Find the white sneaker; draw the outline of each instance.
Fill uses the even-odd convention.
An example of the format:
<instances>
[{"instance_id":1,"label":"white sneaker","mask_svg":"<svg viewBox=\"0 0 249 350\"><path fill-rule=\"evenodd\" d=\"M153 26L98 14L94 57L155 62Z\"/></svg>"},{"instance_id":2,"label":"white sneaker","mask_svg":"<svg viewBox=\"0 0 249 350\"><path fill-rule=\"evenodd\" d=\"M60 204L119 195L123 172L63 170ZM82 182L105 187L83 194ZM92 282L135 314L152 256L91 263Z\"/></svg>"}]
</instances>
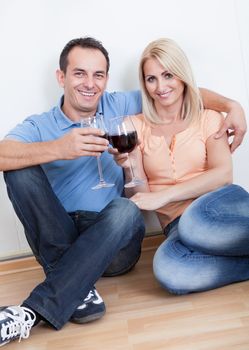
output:
<instances>
[{"instance_id":1,"label":"white sneaker","mask_svg":"<svg viewBox=\"0 0 249 350\"><path fill-rule=\"evenodd\" d=\"M30 331L36 319L35 313L31 310L25 307L19 306L11 306L7 307L0 311L0 347L6 344L15 339L19 338L19 342L23 338L28 338L30 334Z\"/></svg>"},{"instance_id":2,"label":"white sneaker","mask_svg":"<svg viewBox=\"0 0 249 350\"><path fill-rule=\"evenodd\" d=\"M84 323L91 322L100 318L105 314L106 310L103 300L95 288L93 288L89 293L87 297L84 299L82 304L77 307L77 308L71 317L70 321L76 323Z\"/></svg>"}]
</instances>

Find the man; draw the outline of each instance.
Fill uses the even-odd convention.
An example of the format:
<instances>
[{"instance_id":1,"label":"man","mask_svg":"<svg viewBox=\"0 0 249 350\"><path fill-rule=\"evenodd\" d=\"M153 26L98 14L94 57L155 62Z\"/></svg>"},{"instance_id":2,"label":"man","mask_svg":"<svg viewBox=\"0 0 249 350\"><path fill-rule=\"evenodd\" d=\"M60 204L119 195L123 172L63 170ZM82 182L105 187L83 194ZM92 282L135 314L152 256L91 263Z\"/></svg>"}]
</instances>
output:
<instances>
[{"instance_id":1,"label":"man","mask_svg":"<svg viewBox=\"0 0 249 350\"><path fill-rule=\"evenodd\" d=\"M15 210L25 229L27 239L35 256L43 268L46 276L45 280L35 288L21 306L8 307L0 312L0 346L17 338L28 338L31 328L42 319L58 330L69 320L80 323L96 320L105 314L105 304L93 286L102 275L113 276L127 272L135 265L140 256L141 244L144 234L144 224L140 211L132 202L123 197L123 179L121 168L117 166L107 151L108 141L102 138L103 130L80 127L80 119L94 115L103 114L105 119L119 115L137 114L141 111L140 92L116 93L108 94L105 90L108 79L109 61L108 53L101 43L92 38L81 38L70 41L63 50L60 57L60 68L57 72L57 80L65 92L58 106L43 114L31 116L12 130L0 144L0 170L3 170L9 196ZM229 113L239 111L241 117L235 130L242 129L241 136L236 138L240 143L245 129L243 112L239 105L213 93L205 91L211 103L210 107L223 109L228 112L230 104L234 106ZM97 163L95 158L102 153L101 160L105 177L108 182L115 183L115 187L99 190L91 190L98 181ZM230 113L228 126L233 124L235 119Z\"/></svg>"}]
</instances>

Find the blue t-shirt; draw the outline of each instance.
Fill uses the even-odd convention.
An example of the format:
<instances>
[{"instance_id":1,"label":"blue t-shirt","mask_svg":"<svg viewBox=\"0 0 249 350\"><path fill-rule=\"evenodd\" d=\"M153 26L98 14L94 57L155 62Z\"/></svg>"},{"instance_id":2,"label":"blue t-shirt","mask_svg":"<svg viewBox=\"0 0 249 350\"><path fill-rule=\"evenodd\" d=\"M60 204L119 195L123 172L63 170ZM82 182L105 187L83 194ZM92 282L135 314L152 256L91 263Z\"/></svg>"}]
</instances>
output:
<instances>
[{"instance_id":1,"label":"blue t-shirt","mask_svg":"<svg viewBox=\"0 0 249 350\"><path fill-rule=\"evenodd\" d=\"M55 161L41 165L55 193L66 210L70 212L78 210L99 211L103 209L113 198L120 197L123 193L123 173L121 168L117 166L111 155L106 151L102 153L100 160L102 164L104 177L107 182L115 183L115 187L96 190L90 189L99 182L97 163L96 157L88 157L84 156L74 160L61 160ZM39 115L32 115L19 124L8 133L6 138L29 143L35 142L50 141L58 138L69 132L73 128L80 127L80 124L72 121L61 111L61 100L59 105L46 112ZM103 113L105 120L116 116L136 114L141 113L141 96L139 91L134 91L130 92L117 92L111 93L105 92L100 101L97 113Z\"/></svg>"}]
</instances>

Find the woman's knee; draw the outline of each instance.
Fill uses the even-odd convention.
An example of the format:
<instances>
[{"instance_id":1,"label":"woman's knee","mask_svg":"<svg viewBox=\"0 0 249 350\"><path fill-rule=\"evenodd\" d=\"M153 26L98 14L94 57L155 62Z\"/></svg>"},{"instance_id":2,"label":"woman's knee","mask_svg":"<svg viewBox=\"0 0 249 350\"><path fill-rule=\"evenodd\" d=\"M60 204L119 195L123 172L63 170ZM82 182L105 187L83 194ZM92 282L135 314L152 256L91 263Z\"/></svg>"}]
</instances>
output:
<instances>
[{"instance_id":1,"label":"woman's knee","mask_svg":"<svg viewBox=\"0 0 249 350\"><path fill-rule=\"evenodd\" d=\"M216 190L205 194L193 201L185 211L181 219L182 223L195 222L199 223L204 224L216 221L221 221L222 223L226 217L225 223L229 220L236 220L244 217L249 218L249 193L241 187L237 185L232 184L220 188ZM181 225L182 227L185 225Z\"/></svg>"},{"instance_id":2,"label":"woman's knee","mask_svg":"<svg viewBox=\"0 0 249 350\"><path fill-rule=\"evenodd\" d=\"M240 240L244 240L248 237L249 223L249 195L242 187L235 185L228 185L200 197L191 204L184 212L179 221L178 228L179 236L182 242L195 250L199 250L207 253L212 252L219 252L223 245L225 251L234 245L238 245Z\"/></svg>"},{"instance_id":3,"label":"woman's knee","mask_svg":"<svg viewBox=\"0 0 249 350\"><path fill-rule=\"evenodd\" d=\"M193 259L190 257L183 258L161 255L161 252L157 252L154 258L153 265L153 269L155 277L162 287L172 294L180 295L209 290L217 287L221 285L219 280L220 278L220 273L219 269L215 267L215 264L198 258L193 257Z\"/></svg>"},{"instance_id":4,"label":"woman's knee","mask_svg":"<svg viewBox=\"0 0 249 350\"><path fill-rule=\"evenodd\" d=\"M186 267L187 267L183 261L181 261L181 257L177 255L177 251L174 252L174 248L173 250L170 243L168 246L168 242L164 242L157 250L153 260L153 269L154 275L156 279L162 287L171 293L174 294L180 295L189 293L193 291L190 282L191 278L189 274L191 272L186 273Z\"/></svg>"}]
</instances>

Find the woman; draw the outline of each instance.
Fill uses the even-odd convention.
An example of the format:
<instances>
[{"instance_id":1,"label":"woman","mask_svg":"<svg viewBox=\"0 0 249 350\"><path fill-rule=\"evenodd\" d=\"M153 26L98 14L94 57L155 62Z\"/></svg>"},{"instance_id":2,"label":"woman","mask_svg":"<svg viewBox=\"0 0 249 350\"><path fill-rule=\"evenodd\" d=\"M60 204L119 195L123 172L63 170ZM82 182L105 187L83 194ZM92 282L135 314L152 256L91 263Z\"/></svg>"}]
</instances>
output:
<instances>
[{"instance_id":1,"label":"woman","mask_svg":"<svg viewBox=\"0 0 249 350\"><path fill-rule=\"evenodd\" d=\"M143 102L143 115L132 116L141 144L129 155L137 175L145 180L144 186L134 188L130 198L141 210L156 210L166 238L156 252L153 264L155 276L162 286L173 293L182 294L212 289L231 283L249 279L249 194L239 186L232 184L232 163L227 136L216 140L213 135L218 131L223 119L222 115L212 110L204 110L196 84L188 61L184 53L175 42L169 39L161 39L150 43L145 49L142 55L139 71ZM124 167L126 176L129 177L127 157L112 150L117 162Z\"/></svg>"}]
</instances>

